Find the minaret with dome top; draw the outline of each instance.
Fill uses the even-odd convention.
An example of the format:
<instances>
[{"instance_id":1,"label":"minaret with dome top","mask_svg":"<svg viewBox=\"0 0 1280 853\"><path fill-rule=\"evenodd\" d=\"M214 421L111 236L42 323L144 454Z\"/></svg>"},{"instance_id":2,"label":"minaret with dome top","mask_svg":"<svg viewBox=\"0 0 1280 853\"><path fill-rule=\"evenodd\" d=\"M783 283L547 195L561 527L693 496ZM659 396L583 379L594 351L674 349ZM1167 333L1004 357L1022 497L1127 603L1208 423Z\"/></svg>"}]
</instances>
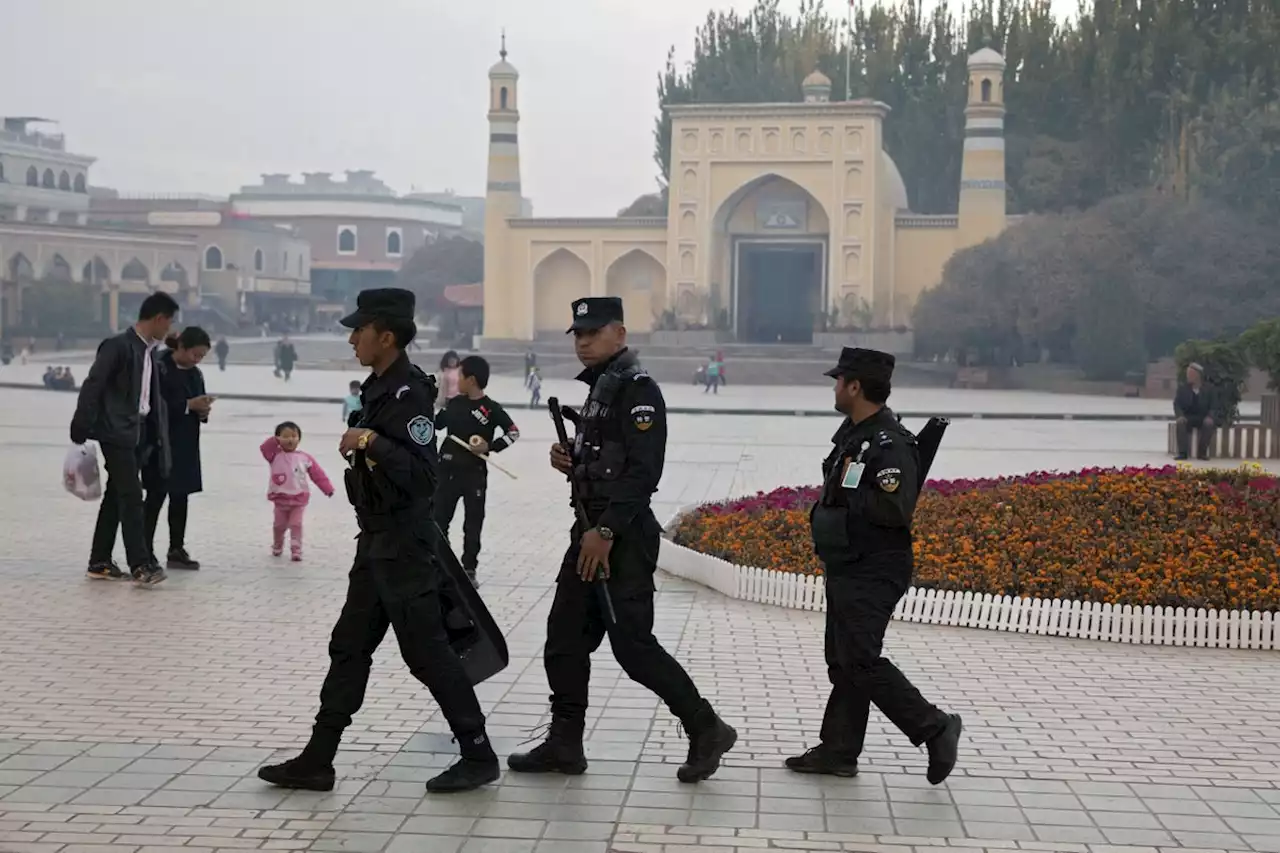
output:
<instances>
[{"instance_id":1,"label":"minaret with dome top","mask_svg":"<svg viewBox=\"0 0 1280 853\"><path fill-rule=\"evenodd\" d=\"M959 200L956 250L979 244L999 235L1006 227L1006 190L1003 80L1006 63L1000 53L988 47L980 49L968 58L968 90Z\"/></svg>"},{"instance_id":2,"label":"minaret with dome top","mask_svg":"<svg viewBox=\"0 0 1280 853\"><path fill-rule=\"evenodd\" d=\"M508 315L521 310L528 311L528 306L518 304L505 293L505 285L516 271L504 269L508 259L504 241L497 239L503 233L506 221L522 214L522 197L518 137L518 71L507 60L506 38L503 32L499 60L489 71L489 98L488 117L490 130L485 215L484 322L487 329L509 329Z\"/></svg>"}]
</instances>

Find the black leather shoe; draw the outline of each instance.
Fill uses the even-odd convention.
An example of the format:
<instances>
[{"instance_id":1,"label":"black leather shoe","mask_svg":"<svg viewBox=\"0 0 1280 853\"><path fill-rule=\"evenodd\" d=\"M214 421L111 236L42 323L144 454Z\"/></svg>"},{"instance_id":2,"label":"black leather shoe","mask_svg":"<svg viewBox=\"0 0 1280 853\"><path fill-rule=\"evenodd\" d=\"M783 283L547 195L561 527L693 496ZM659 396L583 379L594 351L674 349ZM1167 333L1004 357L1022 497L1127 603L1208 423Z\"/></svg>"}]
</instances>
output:
<instances>
[{"instance_id":1,"label":"black leather shoe","mask_svg":"<svg viewBox=\"0 0 1280 853\"><path fill-rule=\"evenodd\" d=\"M283 788L327 792L333 790L335 783L335 772L332 766L318 766L305 764L294 758L281 764L261 767L257 775L262 780L278 787Z\"/></svg>"},{"instance_id":2,"label":"black leather shoe","mask_svg":"<svg viewBox=\"0 0 1280 853\"><path fill-rule=\"evenodd\" d=\"M942 731L927 742L929 760L927 778L931 785L941 784L952 772L957 762L958 754L958 746L962 731L962 723L959 715L950 714Z\"/></svg>"},{"instance_id":3,"label":"black leather shoe","mask_svg":"<svg viewBox=\"0 0 1280 853\"><path fill-rule=\"evenodd\" d=\"M500 776L500 765L495 755L492 759L482 760L462 758L443 772L426 783L426 790L430 793L453 793L473 790L498 780Z\"/></svg>"},{"instance_id":4,"label":"black leather shoe","mask_svg":"<svg viewBox=\"0 0 1280 853\"><path fill-rule=\"evenodd\" d=\"M845 778L855 777L858 773L857 757L850 757L832 748L821 744L800 755L786 759L785 766L794 772L805 774L828 775Z\"/></svg>"},{"instance_id":5,"label":"black leather shoe","mask_svg":"<svg viewBox=\"0 0 1280 853\"><path fill-rule=\"evenodd\" d=\"M189 570L197 570L201 567L199 562L190 558L185 549L170 549L167 555L166 568L170 569Z\"/></svg>"}]
</instances>

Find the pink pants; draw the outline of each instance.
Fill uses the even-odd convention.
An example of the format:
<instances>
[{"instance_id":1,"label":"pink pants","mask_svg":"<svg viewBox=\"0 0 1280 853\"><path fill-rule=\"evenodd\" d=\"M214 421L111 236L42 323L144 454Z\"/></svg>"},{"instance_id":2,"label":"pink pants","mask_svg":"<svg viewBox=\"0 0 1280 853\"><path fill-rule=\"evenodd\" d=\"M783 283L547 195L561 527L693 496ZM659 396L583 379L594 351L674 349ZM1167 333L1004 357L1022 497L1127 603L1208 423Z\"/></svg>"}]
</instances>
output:
<instances>
[{"instance_id":1,"label":"pink pants","mask_svg":"<svg viewBox=\"0 0 1280 853\"><path fill-rule=\"evenodd\" d=\"M279 503L274 503L273 539L272 552L277 555L283 552L285 532L289 530L291 542L291 553L293 557L300 558L302 553L303 517L305 506L301 505L287 505Z\"/></svg>"}]
</instances>

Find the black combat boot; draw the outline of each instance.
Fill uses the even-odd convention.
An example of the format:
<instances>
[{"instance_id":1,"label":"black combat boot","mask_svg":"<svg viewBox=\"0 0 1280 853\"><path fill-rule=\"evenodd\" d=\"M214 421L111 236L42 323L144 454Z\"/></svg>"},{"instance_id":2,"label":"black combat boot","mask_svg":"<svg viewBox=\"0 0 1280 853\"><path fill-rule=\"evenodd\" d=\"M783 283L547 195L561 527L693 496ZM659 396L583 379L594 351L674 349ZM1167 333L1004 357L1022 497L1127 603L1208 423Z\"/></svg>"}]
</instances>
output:
<instances>
[{"instance_id":1,"label":"black combat boot","mask_svg":"<svg viewBox=\"0 0 1280 853\"><path fill-rule=\"evenodd\" d=\"M785 766L794 772L805 774L828 775L847 778L856 776L858 772L857 757L849 755L835 748L820 744L800 755L786 759Z\"/></svg>"},{"instance_id":2,"label":"black combat boot","mask_svg":"<svg viewBox=\"0 0 1280 853\"><path fill-rule=\"evenodd\" d=\"M498 759L486 734L481 732L458 737L461 755L460 759L443 772L425 783L428 793L453 793L473 790L495 781L500 777L500 767Z\"/></svg>"},{"instance_id":3,"label":"black combat boot","mask_svg":"<svg viewBox=\"0 0 1280 853\"><path fill-rule=\"evenodd\" d=\"M926 742L929 759L927 778L932 785L939 785L947 778L954 768L958 757L958 745L962 730L962 722L959 715L949 714L942 730Z\"/></svg>"},{"instance_id":4,"label":"black combat boot","mask_svg":"<svg viewBox=\"0 0 1280 853\"><path fill-rule=\"evenodd\" d=\"M695 783L709 778L719 769L721 757L735 745L738 732L717 716L709 704L705 704L692 720L682 722L691 741L686 761L677 771L678 781L685 783Z\"/></svg>"},{"instance_id":5,"label":"black combat boot","mask_svg":"<svg viewBox=\"0 0 1280 853\"><path fill-rule=\"evenodd\" d=\"M278 787L284 788L326 792L333 790L335 783L335 771L332 764L324 764L308 759L305 754L277 765L265 766L259 769L258 775L260 779Z\"/></svg>"},{"instance_id":6,"label":"black combat boot","mask_svg":"<svg viewBox=\"0 0 1280 853\"><path fill-rule=\"evenodd\" d=\"M340 741L341 733L316 726L307 745L299 756L277 765L265 766L259 769L258 778L278 787L316 791L331 791L335 783L335 773L333 763Z\"/></svg>"},{"instance_id":7,"label":"black combat boot","mask_svg":"<svg viewBox=\"0 0 1280 853\"><path fill-rule=\"evenodd\" d=\"M561 719L553 719L547 739L540 745L525 753L512 753L508 759L508 766L512 771L522 773L560 773L566 775L582 775L586 770L588 765L583 746L584 723Z\"/></svg>"}]
</instances>

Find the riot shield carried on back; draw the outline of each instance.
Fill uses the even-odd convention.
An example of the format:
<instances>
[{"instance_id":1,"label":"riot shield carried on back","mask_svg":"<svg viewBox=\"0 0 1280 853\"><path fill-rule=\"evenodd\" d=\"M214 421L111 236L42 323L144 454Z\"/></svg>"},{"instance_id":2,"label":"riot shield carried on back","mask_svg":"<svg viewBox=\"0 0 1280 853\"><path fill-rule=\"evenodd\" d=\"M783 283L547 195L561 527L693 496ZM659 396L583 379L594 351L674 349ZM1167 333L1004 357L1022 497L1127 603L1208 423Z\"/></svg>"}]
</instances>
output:
<instances>
[{"instance_id":1,"label":"riot shield carried on back","mask_svg":"<svg viewBox=\"0 0 1280 853\"><path fill-rule=\"evenodd\" d=\"M921 490L927 480L929 471L933 463L945 432L950 423L948 419L940 417L932 417L917 436L917 445L919 453L918 486Z\"/></svg>"}]
</instances>

